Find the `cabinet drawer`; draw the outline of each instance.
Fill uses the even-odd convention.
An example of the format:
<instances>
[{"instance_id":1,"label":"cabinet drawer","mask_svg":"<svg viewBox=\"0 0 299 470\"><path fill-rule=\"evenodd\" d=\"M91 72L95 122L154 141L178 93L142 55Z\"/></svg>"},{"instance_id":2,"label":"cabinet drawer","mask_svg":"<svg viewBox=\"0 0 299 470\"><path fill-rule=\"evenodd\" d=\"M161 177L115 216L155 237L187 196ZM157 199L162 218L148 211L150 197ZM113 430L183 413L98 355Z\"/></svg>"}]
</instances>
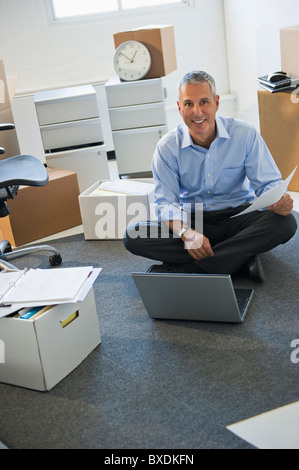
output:
<instances>
[{"instance_id":1,"label":"cabinet drawer","mask_svg":"<svg viewBox=\"0 0 299 470\"><path fill-rule=\"evenodd\" d=\"M155 126L151 127L131 130L115 131L114 130L113 135L118 171L120 175L125 175L137 173L150 172L153 155L158 142L167 131L167 126Z\"/></svg>"},{"instance_id":2,"label":"cabinet drawer","mask_svg":"<svg viewBox=\"0 0 299 470\"><path fill-rule=\"evenodd\" d=\"M41 127L41 134L44 147L46 152L78 147L83 146L93 145L97 143L99 144L103 142L103 136L100 119L89 119L91 120L75 121L76 122L63 123Z\"/></svg>"},{"instance_id":3,"label":"cabinet drawer","mask_svg":"<svg viewBox=\"0 0 299 470\"><path fill-rule=\"evenodd\" d=\"M89 119L99 117L99 112L97 103L96 92L90 84L85 86L72 87L39 92L35 94L35 105L39 123L41 126L45 125L78 120Z\"/></svg>"},{"instance_id":4,"label":"cabinet drawer","mask_svg":"<svg viewBox=\"0 0 299 470\"><path fill-rule=\"evenodd\" d=\"M144 127L162 125L166 125L166 115L164 105L164 103L153 103L144 105L130 106L119 108L113 108L109 110L110 117L111 127L113 131L116 130L130 129Z\"/></svg>"},{"instance_id":5,"label":"cabinet drawer","mask_svg":"<svg viewBox=\"0 0 299 470\"><path fill-rule=\"evenodd\" d=\"M133 82L121 82L116 77L105 84L108 107L110 108L151 103L160 102L164 100L164 92L161 79L144 80Z\"/></svg>"},{"instance_id":6,"label":"cabinet drawer","mask_svg":"<svg viewBox=\"0 0 299 470\"><path fill-rule=\"evenodd\" d=\"M110 179L106 148L103 144L102 146L92 147L55 153L46 155L47 164L49 166L61 169L67 169L77 173L79 187L80 193L84 191L93 184L94 184L97 179Z\"/></svg>"}]
</instances>

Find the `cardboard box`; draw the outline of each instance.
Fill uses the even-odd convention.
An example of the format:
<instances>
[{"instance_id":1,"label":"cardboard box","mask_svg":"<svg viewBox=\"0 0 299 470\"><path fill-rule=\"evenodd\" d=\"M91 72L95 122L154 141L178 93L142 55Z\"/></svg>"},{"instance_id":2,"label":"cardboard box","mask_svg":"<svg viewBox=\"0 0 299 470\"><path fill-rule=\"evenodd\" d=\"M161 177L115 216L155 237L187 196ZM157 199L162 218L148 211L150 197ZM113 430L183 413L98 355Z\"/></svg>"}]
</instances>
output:
<instances>
[{"instance_id":1,"label":"cardboard box","mask_svg":"<svg viewBox=\"0 0 299 470\"><path fill-rule=\"evenodd\" d=\"M299 77L299 63L298 59L299 53L299 25L282 28L280 31L281 59L281 66L282 70L286 72L292 76Z\"/></svg>"},{"instance_id":2,"label":"cardboard box","mask_svg":"<svg viewBox=\"0 0 299 470\"><path fill-rule=\"evenodd\" d=\"M299 162L299 156L298 152L299 144L299 98L295 103L294 96L290 93L278 93L272 94L267 91L258 91L259 114L260 122L260 131L282 175L283 179L287 178ZM291 191L299 191L299 173L297 170L288 188Z\"/></svg>"},{"instance_id":3,"label":"cardboard box","mask_svg":"<svg viewBox=\"0 0 299 470\"><path fill-rule=\"evenodd\" d=\"M7 77L5 71L4 62L0 59L0 123L10 123L14 124L13 114L12 109L12 102L14 97L15 91L17 84L17 77ZM6 158L20 154L20 150L17 137L16 130L0 131L0 147L4 147L6 152L1 157L1 159Z\"/></svg>"},{"instance_id":4,"label":"cardboard box","mask_svg":"<svg viewBox=\"0 0 299 470\"><path fill-rule=\"evenodd\" d=\"M93 289L91 289L84 301L73 304L62 304L53 307L35 320L6 317L0 319L0 338L4 351L4 360L0 365L0 382L6 383L41 391L49 391L79 365L101 342L100 334ZM68 323L66 327L64 322Z\"/></svg>"},{"instance_id":5,"label":"cardboard box","mask_svg":"<svg viewBox=\"0 0 299 470\"><path fill-rule=\"evenodd\" d=\"M126 229L130 223L146 220L153 218L154 186L151 179L133 180L150 183L149 193L145 194L123 194L107 191L103 191L96 195L94 193L103 181L99 181L93 185L79 196L79 200L85 237L86 240L107 239L122 239Z\"/></svg>"},{"instance_id":6,"label":"cardboard box","mask_svg":"<svg viewBox=\"0 0 299 470\"><path fill-rule=\"evenodd\" d=\"M151 67L145 78L147 79L152 78L157 78L168 75L168 74L177 69L177 65L175 41L174 29L173 25L164 25L155 27L151 26L146 26L142 28L120 32L113 35L114 39L115 47L116 48L121 44L127 41L134 40L141 42L148 48L151 56Z\"/></svg>"},{"instance_id":7,"label":"cardboard box","mask_svg":"<svg viewBox=\"0 0 299 470\"><path fill-rule=\"evenodd\" d=\"M49 180L48 185L41 187L20 186L18 194L14 200L8 200L7 204L10 210L10 215L4 218L0 218L0 232L2 232L2 239L8 239L12 245L19 246L82 224L78 197L80 193L77 178L77 174L71 171L52 168L48 168Z\"/></svg>"}]
</instances>

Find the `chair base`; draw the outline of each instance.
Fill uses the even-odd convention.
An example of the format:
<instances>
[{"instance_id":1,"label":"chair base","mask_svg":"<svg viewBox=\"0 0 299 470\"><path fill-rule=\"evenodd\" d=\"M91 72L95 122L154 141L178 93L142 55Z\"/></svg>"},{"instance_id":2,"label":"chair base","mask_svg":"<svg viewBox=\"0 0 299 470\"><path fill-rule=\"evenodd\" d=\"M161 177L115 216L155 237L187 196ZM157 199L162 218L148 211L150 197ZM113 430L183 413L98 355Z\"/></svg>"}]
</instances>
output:
<instances>
[{"instance_id":1,"label":"chair base","mask_svg":"<svg viewBox=\"0 0 299 470\"><path fill-rule=\"evenodd\" d=\"M33 254L40 252L48 251L53 254L49 257L49 261L52 266L59 266L62 262L62 258L59 251L53 247L49 245L44 245L28 247L19 249L13 250L8 240L2 240L0 243L0 260L4 262L4 265L11 269L18 269L14 265L10 264L10 261L16 259ZM0 264L0 270L1 268L1 262Z\"/></svg>"}]
</instances>

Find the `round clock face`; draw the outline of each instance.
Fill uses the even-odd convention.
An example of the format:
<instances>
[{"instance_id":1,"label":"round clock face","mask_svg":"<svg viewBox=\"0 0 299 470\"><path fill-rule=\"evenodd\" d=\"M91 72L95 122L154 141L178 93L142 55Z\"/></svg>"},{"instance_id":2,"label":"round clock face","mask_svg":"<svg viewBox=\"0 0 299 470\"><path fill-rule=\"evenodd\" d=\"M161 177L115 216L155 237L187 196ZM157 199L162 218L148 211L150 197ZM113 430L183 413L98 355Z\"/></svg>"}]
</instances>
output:
<instances>
[{"instance_id":1,"label":"round clock face","mask_svg":"<svg viewBox=\"0 0 299 470\"><path fill-rule=\"evenodd\" d=\"M138 80L146 76L150 68L151 64L151 59L150 54L146 46L141 43L137 41L127 41L119 46L116 50L114 56L114 67L116 72L121 79L127 81L131 81Z\"/></svg>"}]
</instances>

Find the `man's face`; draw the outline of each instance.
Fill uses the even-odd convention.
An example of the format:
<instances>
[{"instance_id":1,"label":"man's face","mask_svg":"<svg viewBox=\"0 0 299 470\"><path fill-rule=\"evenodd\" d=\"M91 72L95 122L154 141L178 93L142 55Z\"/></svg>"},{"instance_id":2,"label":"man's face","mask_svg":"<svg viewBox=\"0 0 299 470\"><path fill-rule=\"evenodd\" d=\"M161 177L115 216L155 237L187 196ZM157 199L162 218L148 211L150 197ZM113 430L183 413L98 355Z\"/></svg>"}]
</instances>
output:
<instances>
[{"instance_id":1,"label":"man's face","mask_svg":"<svg viewBox=\"0 0 299 470\"><path fill-rule=\"evenodd\" d=\"M216 113L219 107L219 95L214 99L210 86L206 81L202 83L192 84L188 84L181 87L179 100L177 103L180 114L188 128L194 143L208 148L216 135L216 126L215 119Z\"/></svg>"}]
</instances>

